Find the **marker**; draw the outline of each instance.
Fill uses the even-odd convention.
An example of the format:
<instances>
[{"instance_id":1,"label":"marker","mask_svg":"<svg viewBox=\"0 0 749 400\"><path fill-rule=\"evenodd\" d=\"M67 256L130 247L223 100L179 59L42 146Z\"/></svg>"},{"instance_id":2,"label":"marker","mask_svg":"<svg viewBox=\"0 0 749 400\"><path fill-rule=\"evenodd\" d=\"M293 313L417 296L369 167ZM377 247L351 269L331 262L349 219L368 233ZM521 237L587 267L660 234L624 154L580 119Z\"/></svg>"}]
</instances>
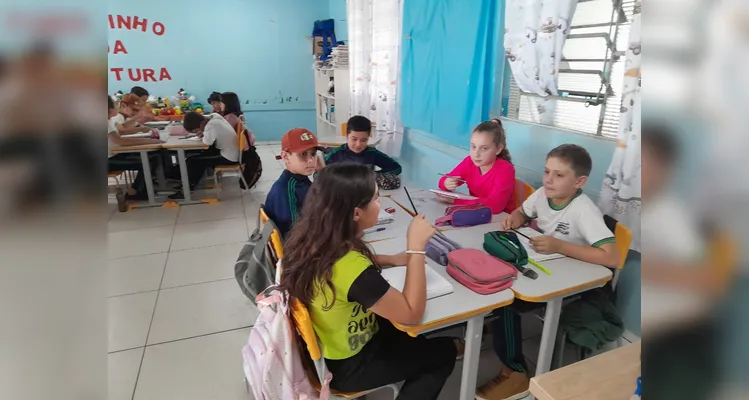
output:
<instances>
[{"instance_id":1,"label":"marker","mask_svg":"<svg viewBox=\"0 0 749 400\"><path fill-rule=\"evenodd\" d=\"M408 191L406 187L404 185L404 190L406 194L413 209L414 214L418 214L418 211L417 211L415 206Z\"/></svg>"},{"instance_id":2,"label":"marker","mask_svg":"<svg viewBox=\"0 0 749 400\"><path fill-rule=\"evenodd\" d=\"M465 182L465 180L459 177L450 176L446 174L440 173L438 173L438 175L443 176L447 178L450 178L455 179L462 182Z\"/></svg>"},{"instance_id":3,"label":"marker","mask_svg":"<svg viewBox=\"0 0 749 400\"><path fill-rule=\"evenodd\" d=\"M380 228L373 228L364 231L364 234L367 234L374 233L383 231L387 228L383 227L378 227Z\"/></svg>"},{"instance_id":4,"label":"marker","mask_svg":"<svg viewBox=\"0 0 749 400\"><path fill-rule=\"evenodd\" d=\"M539 269L543 272L548 275L551 275L551 272L547 269L532 259L530 258L528 258L528 262Z\"/></svg>"}]
</instances>

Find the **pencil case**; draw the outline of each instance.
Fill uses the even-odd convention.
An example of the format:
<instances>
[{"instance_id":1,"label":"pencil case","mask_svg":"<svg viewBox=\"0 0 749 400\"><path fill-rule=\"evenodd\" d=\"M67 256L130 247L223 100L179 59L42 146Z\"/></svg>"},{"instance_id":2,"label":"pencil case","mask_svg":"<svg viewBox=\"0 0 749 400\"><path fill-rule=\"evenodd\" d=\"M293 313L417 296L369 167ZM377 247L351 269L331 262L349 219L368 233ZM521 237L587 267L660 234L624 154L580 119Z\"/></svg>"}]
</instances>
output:
<instances>
[{"instance_id":1,"label":"pencil case","mask_svg":"<svg viewBox=\"0 0 749 400\"><path fill-rule=\"evenodd\" d=\"M484 234L483 248L488 254L517 266L527 265L528 261L528 255L526 250L514 232L504 231L492 231Z\"/></svg>"},{"instance_id":2,"label":"pencil case","mask_svg":"<svg viewBox=\"0 0 749 400\"><path fill-rule=\"evenodd\" d=\"M479 294L489 294L496 293L511 287L518 273L515 267L506 262L493 257L488 254L477 249L459 249L448 253L448 260L447 273L458 282L475 292Z\"/></svg>"},{"instance_id":3,"label":"pencil case","mask_svg":"<svg viewBox=\"0 0 749 400\"><path fill-rule=\"evenodd\" d=\"M492 217L492 213L489 207L479 204L470 205L448 206L445 210L445 216L438 218L435 222L435 226L440 226L451 225L455 227L467 227L484 224L491 222Z\"/></svg>"},{"instance_id":4,"label":"pencil case","mask_svg":"<svg viewBox=\"0 0 749 400\"><path fill-rule=\"evenodd\" d=\"M441 265L446 266L448 265L448 254L451 252L462 248L459 244L449 239L440 232L438 230L428 242L425 249L427 257Z\"/></svg>"}]
</instances>

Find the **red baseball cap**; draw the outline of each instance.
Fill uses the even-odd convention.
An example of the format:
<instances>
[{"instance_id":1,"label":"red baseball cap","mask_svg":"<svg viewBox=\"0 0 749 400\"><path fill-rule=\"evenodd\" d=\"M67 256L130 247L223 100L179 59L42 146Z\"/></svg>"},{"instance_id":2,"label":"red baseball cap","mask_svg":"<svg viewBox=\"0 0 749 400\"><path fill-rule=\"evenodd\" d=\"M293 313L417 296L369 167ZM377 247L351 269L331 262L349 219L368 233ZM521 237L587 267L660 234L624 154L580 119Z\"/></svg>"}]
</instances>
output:
<instances>
[{"instance_id":1,"label":"red baseball cap","mask_svg":"<svg viewBox=\"0 0 749 400\"><path fill-rule=\"evenodd\" d=\"M282 151L296 153L300 153L313 148L320 148L319 143L317 138L314 133L304 128L293 128L282 137L281 146Z\"/></svg>"}]
</instances>

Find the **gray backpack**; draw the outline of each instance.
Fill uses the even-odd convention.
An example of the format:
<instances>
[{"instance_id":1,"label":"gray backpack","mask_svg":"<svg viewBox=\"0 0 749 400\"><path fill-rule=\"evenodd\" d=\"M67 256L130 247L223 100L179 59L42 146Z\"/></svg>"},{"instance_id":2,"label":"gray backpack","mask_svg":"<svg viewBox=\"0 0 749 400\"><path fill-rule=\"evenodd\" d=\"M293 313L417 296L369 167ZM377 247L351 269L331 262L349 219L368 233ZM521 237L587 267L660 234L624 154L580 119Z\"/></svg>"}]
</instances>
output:
<instances>
[{"instance_id":1,"label":"gray backpack","mask_svg":"<svg viewBox=\"0 0 749 400\"><path fill-rule=\"evenodd\" d=\"M249 241L240 252L234 267L235 276L242 292L256 305L256 297L270 286L275 284L276 262L278 261L268 245L270 242L271 233L278 227L270 219L263 228L260 223L260 214L258 211L257 226L255 230L252 234Z\"/></svg>"}]
</instances>

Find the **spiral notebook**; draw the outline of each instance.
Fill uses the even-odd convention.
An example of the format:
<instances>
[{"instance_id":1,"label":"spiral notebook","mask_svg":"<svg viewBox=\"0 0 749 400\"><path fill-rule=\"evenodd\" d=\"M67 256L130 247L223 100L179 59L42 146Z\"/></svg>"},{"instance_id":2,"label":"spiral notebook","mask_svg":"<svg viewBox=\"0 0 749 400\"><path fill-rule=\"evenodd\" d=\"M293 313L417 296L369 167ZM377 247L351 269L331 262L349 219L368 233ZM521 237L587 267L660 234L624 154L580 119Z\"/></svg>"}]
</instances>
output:
<instances>
[{"instance_id":1,"label":"spiral notebook","mask_svg":"<svg viewBox=\"0 0 749 400\"><path fill-rule=\"evenodd\" d=\"M428 265L425 265L426 279L427 299L430 299L442 296L453 292L454 290L453 285L443 277L435 271ZM382 270L382 275L392 287L402 292L405 284L407 266L386 268Z\"/></svg>"}]
</instances>

